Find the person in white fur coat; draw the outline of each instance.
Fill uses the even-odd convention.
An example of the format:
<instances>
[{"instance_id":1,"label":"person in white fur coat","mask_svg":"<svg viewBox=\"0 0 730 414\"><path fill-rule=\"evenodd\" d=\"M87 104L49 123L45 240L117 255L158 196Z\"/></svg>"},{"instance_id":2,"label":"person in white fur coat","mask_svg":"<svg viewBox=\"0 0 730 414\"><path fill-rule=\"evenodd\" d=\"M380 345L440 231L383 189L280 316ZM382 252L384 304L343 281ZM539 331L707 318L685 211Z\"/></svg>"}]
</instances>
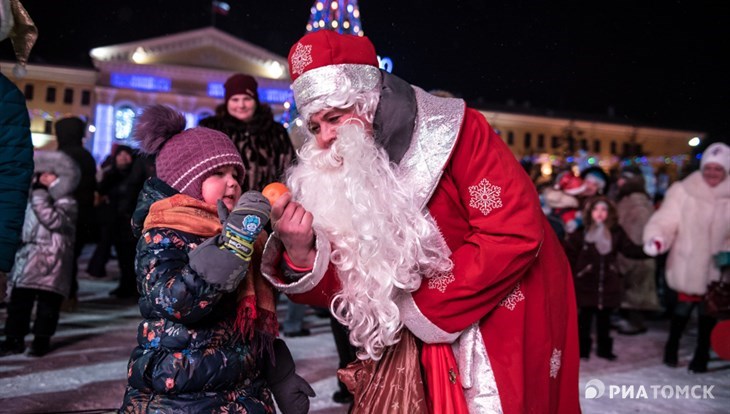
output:
<instances>
[{"instance_id":1,"label":"person in white fur coat","mask_svg":"<svg viewBox=\"0 0 730 414\"><path fill-rule=\"evenodd\" d=\"M665 347L664 364L673 367L677 367L679 340L693 310L696 306L699 312L697 345L688 369L694 373L706 372L709 358L710 335L716 320L706 314L704 298L709 282L720 278L720 270L713 262L713 255L721 251L730 250L730 166L730 147L722 143L716 143L709 146L703 154L699 171L693 173L683 180L674 184L669 188L661 208L654 213L644 229L643 237L645 253L652 256L669 251L666 269L667 284L678 293L678 302L671 321L670 334Z\"/></svg>"}]
</instances>

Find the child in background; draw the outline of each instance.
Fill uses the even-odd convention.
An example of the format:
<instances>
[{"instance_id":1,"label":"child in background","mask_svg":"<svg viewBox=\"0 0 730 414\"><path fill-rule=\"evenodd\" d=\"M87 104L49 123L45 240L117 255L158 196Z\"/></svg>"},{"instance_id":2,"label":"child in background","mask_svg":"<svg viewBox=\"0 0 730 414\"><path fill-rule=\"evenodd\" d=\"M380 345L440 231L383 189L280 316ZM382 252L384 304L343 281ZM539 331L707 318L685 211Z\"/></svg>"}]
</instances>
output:
<instances>
[{"instance_id":1,"label":"child in background","mask_svg":"<svg viewBox=\"0 0 730 414\"><path fill-rule=\"evenodd\" d=\"M22 244L15 257L15 263L10 275L11 293L5 330L6 340L0 343L0 356L23 353L25 349L25 337L30 331L30 323L33 306L37 302L36 316L33 326L34 339L29 354L35 356L42 356L50 352L50 341L57 328L62 301L69 295L71 287L71 268L74 259L73 252L77 206L72 194L79 182L80 172L73 160L61 152L37 151L34 157L35 168L30 199L26 211L22 233Z\"/></svg>"},{"instance_id":2,"label":"child in background","mask_svg":"<svg viewBox=\"0 0 730 414\"><path fill-rule=\"evenodd\" d=\"M229 138L223 133L205 128L185 129L184 115L163 106L151 106L139 117L135 133L144 152L156 155L157 177L146 181L132 219L134 233L141 237L137 245L136 268L141 312L144 319L138 330L138 346L133 350L128 367L128 384L120 413L186 412L193 413L271 413L274 409L272 393L282 413L307 413L313 392L307 382L295 373L293 360L284 342L274 337L278 334L273 288L259 273L260 256L266 236L262 230L268 221L271 204L258 192L253 191L240 195L244 169L240 155Z\"/></svg>"},{"instance_id":3,"label":"child in background","mask_svg":"<svg viewBox=\"0 0 730 414\"><path fill-rule=\"evenodd\" d=\"M566 242L566 252L572 267L578 307L580 356L585 359L589 358L592 345L591 334L594 315L597 323L597 356L611 361L616 359L613 349L613 340L610 336L610 315L621 304L623 284L617 266L617 256L619 252L629 258L646 258L641 246L634 244L617 223L617 217L615 207L606 197L600 196L588 200L583 214L584 228L569 235Z\"/></svg>"},{"instance_id":4,"label":"child in background","mask_svg":"<svg viewBox=\"0 0 730 414\"><path fill-rule=\"evenodd\" d=\"M586 187L582 179L576 176L570 171L564 171L558 175L554 187L545 187L542 191L540 195L543 210L549 218L553 218L562 223L562 227L557 232L561 241L566 233L573 233L582 226L582 214L580 210L580 203L578 198L582 193ZM551 220L551 225L555 222Z\"/></svg>"}]
</instances>

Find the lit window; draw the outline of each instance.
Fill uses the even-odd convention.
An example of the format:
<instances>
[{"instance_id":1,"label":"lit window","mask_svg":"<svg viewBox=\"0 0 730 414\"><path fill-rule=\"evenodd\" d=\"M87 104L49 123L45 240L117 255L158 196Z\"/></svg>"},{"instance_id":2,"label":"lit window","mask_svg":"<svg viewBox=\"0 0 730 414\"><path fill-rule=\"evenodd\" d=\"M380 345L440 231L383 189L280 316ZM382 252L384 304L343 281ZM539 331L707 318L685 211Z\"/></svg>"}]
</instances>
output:
<instances>
[{"instance_id":1,"label":"lit window","mask_svg":"<svg viewBox=\"0 0 730 414\"><path fill-rule=\"evenodd\" d=\"M117 108L115 112L115 139L125 140L130 139L136 114L135 110L130 106L126 105Z\"/></svg>"}]
</instances>

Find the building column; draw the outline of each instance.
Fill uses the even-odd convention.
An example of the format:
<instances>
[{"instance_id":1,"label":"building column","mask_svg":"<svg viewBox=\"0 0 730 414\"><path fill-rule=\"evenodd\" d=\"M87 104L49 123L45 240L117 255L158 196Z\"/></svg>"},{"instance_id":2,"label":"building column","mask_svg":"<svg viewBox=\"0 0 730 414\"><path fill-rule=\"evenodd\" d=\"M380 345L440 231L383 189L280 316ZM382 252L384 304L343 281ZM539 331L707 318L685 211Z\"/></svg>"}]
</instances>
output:
<instances>
[{"instance_id":1,"label":"building column","mask_svg":"<svg viewBox=\"0 0 730 414\"><path fill-rule=\"evenodd\" d=\"M195 114L195 110L197 102L197 98L190 96L177 96L177 105L180 110L184 115L186 119L186 129L191 128L197 126L197 118Z\"/></svg>"},{"instance_id":2,"label":"building column","mask_svg":"<svg viewBox=\"0 0 730 414\"><path fill-rule=\"evenodd\" d=\"M95 87L96 99L94 122L96 130L93 135L91 144L92 154L99 165L110 153L114 136L114 111L113 100L117 90L109 88Z\"/></svg>"}]
</instances>

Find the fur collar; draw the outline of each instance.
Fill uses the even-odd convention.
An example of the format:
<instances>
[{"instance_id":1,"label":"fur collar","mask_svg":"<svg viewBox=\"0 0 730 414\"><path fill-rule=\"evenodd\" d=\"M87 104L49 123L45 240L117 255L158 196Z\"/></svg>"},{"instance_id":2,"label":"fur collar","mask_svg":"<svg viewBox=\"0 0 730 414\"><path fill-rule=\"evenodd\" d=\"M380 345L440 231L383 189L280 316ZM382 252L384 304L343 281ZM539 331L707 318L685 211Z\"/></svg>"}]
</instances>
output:
<instances>
[{"instance_id":1,"label":"fur collar","mask_svg":"<svg viewBox=\"0 0 730 414\"><path fill-rule=\"evenodd\" d=\"M724 181L714 187L708 186L702 177L701 171L695 171L686 178L681 181L682 188L686 191L689 196L708 202L715 202L724 199L730 199L730 178L726 177Z\"/></svg>"}]
</instances>

